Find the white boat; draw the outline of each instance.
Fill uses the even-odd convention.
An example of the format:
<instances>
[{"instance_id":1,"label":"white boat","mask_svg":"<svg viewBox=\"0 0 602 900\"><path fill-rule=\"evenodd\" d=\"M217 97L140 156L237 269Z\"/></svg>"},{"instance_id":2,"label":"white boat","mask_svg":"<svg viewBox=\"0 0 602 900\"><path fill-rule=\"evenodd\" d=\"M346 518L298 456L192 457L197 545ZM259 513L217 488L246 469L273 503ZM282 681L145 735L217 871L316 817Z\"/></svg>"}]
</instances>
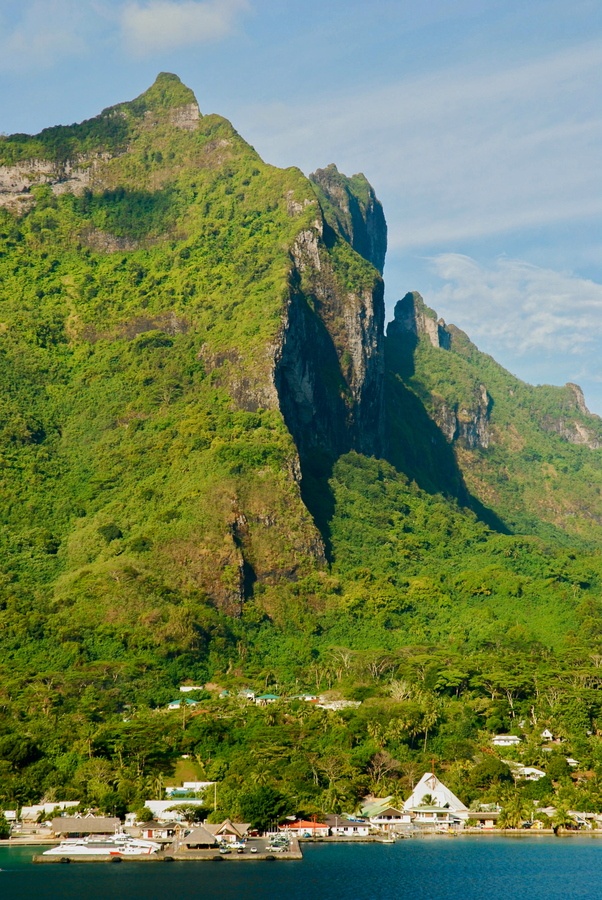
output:
<instances>
[{"instance_id":1,"label":"white boat","mask_svg":"<svg viewBox=\"0 0 602 900\"><path fill-rule=\"evenodd\" d=\"M122 856L127 857L152 855L161 849L161 845L152 841L134 838L122 832L107 836L88 836L88 837L63 840L57 847L44 851L43 855L66 857L101 857Z\"/></svg>"}]
</instances>

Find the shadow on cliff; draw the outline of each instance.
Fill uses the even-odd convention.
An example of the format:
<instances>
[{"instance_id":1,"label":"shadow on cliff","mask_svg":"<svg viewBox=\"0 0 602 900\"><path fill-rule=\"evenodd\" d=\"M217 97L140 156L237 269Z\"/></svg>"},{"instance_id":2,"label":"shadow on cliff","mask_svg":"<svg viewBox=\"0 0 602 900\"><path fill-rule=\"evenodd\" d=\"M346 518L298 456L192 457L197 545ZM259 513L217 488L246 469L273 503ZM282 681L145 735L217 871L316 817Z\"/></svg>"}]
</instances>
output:
<instances>
[{"instance_id":1,"label":"shadow on cliff","mask_svg":"<svg viewBox=\"0 0 602 900\"><path fill-rule=\"evenodd\" d=\"M495 531L506 534L511 533L505 523L491 510L470 494L466 486L452 447L441 430L431 418L421 400L404 382L415 374L414 355L418 342L416 335L388 335L385 342L386 372L385 390L387 431L387 460L416 483L421 489L431 494L439 493L455 499L460 505L473 511L479 519Z\"/></svg>"},{"instance_id":2,"label":"shadow on cliff","mask_svg":"<svg viewBox=\"0 0 602 900\"><path fill-rule=\"evenodd\" d=\"M331 455L315 451L301 459L302 474L301 487L301 496L304 503L311 515L321 535L324 546L325 555L328 562L332 562L332 548L331 525L335 510L334 494L330 486L335 460Z\"/></svg>"}]
</instances>

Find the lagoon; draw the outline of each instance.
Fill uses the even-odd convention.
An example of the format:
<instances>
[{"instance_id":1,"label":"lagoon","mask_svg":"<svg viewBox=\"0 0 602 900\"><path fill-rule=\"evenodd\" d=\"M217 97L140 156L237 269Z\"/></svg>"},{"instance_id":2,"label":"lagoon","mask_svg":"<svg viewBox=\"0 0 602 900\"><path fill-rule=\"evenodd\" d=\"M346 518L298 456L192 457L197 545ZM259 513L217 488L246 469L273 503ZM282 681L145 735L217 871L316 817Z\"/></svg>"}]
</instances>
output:
<instances>
[{"instance_id":1,"label":"lagoon","mask_svg":"<svg viewBox=\"0 0 602 900\"><path fill-rule=\"evenodd\" d=\"M232 861L170 864L136 862L58 865L33 865L30 860L36 848L0 848L0 899L5 900L81 900L122 900L185 900L202 897L223 900L351 900L394 900L407 897L416 900L509 900L525 897L534 900L602 898L602 840L592 837L520 836L515 838L498 836L417 838L392 844L304 844L304 861Z\"/></svg>"}]
</instances>

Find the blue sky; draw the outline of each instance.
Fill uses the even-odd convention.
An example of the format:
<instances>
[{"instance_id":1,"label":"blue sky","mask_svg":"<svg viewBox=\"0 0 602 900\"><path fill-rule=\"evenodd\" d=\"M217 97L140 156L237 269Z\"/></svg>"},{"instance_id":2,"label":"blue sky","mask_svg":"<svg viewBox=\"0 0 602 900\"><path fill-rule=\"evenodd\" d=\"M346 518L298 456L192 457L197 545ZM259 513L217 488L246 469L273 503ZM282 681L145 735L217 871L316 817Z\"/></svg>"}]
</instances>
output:
<instances>
[{"instance_id":1,"label":"blue sky","mask_svg":"<svg viewBox=\"0 0 602 900\"><path fill-rule=\"evenodd\" d=\"M424 0L419 4L396 0L306 0L302 3L285 0L0 0L0 131L33 133L48 125L79 121L145 90L159 71L175 71L196 93L202 111L224 114L267 161L280 166L297 165L306 173L334 161L347 174L364 171L383 203L389 226L389 254L385 273L388 309L408 290L419 290L440 315L467 331L478 345L519 376L533 383L581 383L590 409L602 414L602 192L599 173L602 145L602 4L594 0Z\"/></svg>"}]
</instances>

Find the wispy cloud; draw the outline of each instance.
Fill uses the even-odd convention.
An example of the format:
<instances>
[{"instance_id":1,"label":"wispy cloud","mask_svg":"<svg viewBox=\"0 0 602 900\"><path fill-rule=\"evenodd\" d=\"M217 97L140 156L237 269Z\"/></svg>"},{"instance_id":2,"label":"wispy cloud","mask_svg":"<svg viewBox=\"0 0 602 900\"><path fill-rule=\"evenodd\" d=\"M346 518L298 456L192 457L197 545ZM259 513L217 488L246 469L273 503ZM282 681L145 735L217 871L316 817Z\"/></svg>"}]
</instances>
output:
<instances>
[{"instance_id":1,"label":"wispy cloud","mask_svg":"<svg viewBox=\"0 0 602 900\"><path fill-rule=\"evenodd\" d=\"M31 70L48 68L57 62L72 56L77 56L85 52L86 44L84 32L88 3L79 3L75 0L36 0L20 4L18 13L0 20L0 71L20 73Z\"/></svg>"},{"instance_id":2,"label":"wispy cloud","mask_svg":"<svg viewBox=\"0 0 602 900\"><path fill-rule=\"evenodd\" d=\"M602 145L602 108L598 102L602 87L602 41L590 41L525 62L493 63L481 59L443 69L434 64L429 74L409 75L394 83L334 96L325 94L309 104L304 102L243 109L236 122L263 154L278 164L296 163L307 170L334 160L346 171L364 170L386 201L392 249L433 248L454 242L530 227L602 214L602 194L591 190L593 174L598 171Z\"/></svg>"},{"instance_id":3,"label":"wispy cloud","mask_svg":"<svg viewBox=\"0 0 602 900\"><path fill-rule=\"evenodd\" d=\"M592 356L593 365L587 367L590 374L599 366L597 362L599 343L602 338L602 285L573 275L531 265L521 260L500 258L493 265L485 266L466 256L448 253L433 258L432 263L439 278L444 282L441 288L429 294L428 301L447 319L461 326L474 340L518 356L533 353L554 356L558 362L562 354L578 357ZM583 358L569 363L574 368L583 364Z\"/></svg>"},{"instance_id":4,"label":"wispy cloud","mask_svg":"<svg viewBox=\"0 0 602 900\"><path fill-rule=\"evenodd\" d=\"M122 12L121 23L124 40L131 51L140 56L223 39L233 31L240 15L249 9L248 0L177 0L147 0L147 2L128 2Z\"/></svg>"}]
</instances>

